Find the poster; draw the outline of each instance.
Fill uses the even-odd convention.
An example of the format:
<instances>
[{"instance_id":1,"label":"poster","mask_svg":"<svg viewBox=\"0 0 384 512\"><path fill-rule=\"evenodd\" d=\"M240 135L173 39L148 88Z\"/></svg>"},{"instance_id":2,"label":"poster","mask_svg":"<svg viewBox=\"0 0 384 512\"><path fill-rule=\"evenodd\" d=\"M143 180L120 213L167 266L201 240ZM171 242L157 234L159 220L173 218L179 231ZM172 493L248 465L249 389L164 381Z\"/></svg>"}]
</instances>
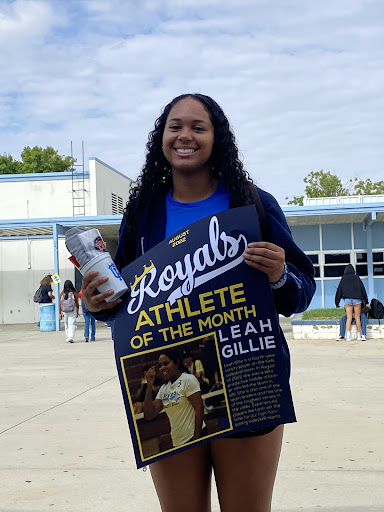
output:
<instances>
[{"instance_id":1,"label":"poster","mask_svg":"<svg viewBox=\"0 0 384 512\"><path fill-rule=\"evenodd\" d=\"M123 269L122 275L129 288L115 321L115 355L124 401L138 468L191 446L237 432L263 428L282 423L295 422L295 417L270 284L266 275L250 267L245 263L242 255L249 242L261 240L257 214L253 205L222 212L189 225L165 240ZM174 382L167 382L169 375L163 366L170 364L167 350L176 351L186 366L191 365L191 374L186 372ZM153 419L146 419L143 405L147 384L144 379L150 367L157 373L148 395L152 397L146 404L162 404L162 409ZM191 414L191 402L194 408Z\"/></svg>"}]
</instances>

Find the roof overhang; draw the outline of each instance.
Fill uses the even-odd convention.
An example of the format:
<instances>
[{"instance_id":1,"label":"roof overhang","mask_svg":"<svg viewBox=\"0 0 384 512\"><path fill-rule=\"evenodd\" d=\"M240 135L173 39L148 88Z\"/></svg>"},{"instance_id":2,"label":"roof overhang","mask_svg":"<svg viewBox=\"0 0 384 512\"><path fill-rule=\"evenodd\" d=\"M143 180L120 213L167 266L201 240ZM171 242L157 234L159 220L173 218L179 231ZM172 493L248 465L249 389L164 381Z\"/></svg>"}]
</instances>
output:
<instances>
[{"instance_id":1,"label":"roof overhang","mask_svg":"<svg viewBox=\"0 0 384 512\"><path fill-rule=\"evenodd\" d=\"M0 221L0 238L25 237L30 237L53 236L55 226L58 232L59 236L65 236L65 232L69 229L74 227L85 226L93 227L98 229L103 237L107 239L118 239L118 233L122 217L122 215L110 215L106 216L84 216L46 219L48 218L38 219L22 219L6 220Z\"/></svg>"},{"instance_id":2,"label":"roof overhang","mask_svg":"<svg viewBox=\"0 0 384 512\"><path fill-rule=\"evenodd\" d=\"M117 240L119 227L123 215L105 215L103 216L88 216L30 219L13 219L0 221L0 238L32 237L53 236L55 226L59 236L64 236L66 231L73 227L88 226L97 228L104 238ZM364 204L323 205L319 206L283 206L283 211L290 226L297 226L327 224L360 223L368 225L376 221L384 223L384 203L369 203Z\"/></svg>"},{"instance_id":3,"label":"roof overhang","mask_svg":"<svg viewBox=\"0 0 384 512\"><path fill-rule=\"evenodd\" d=\"M373 220L384 222L384 203L370 203L366 204L346 204L340 205L306 206L284 206L283 209L285 215L290 226L314 225L323 224L363 223Z\"/></svg>"}]
</instances>

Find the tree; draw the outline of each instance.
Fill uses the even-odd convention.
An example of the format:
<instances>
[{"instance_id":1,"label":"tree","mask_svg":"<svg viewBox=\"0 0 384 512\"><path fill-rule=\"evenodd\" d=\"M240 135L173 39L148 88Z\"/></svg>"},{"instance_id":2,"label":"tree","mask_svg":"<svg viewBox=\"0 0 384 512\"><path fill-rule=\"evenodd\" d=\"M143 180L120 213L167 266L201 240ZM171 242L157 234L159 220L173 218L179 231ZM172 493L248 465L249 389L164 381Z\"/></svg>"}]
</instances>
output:
<instances>
[{"instance_id":1,"label":"tree","mask_svg":"<svg viewBox=\"0 0 384 512\"><path fill-rule=\"evenodd\" d=\"M288 205L292 204L297 205L303 206L304 195L300 196L294 196L293 199L288 201ZM288 199L288 197L285 198Z\"/></svg>"},{"instance_id":2,"label":"tree","mask_svg":"<svg viewBox=\"0 0 384 512\"><path fill-rule=\"evenodd\" d=\"M14 160L10 154L6 154L0 155L0 174L14 174L35 173L58 172L70 171L76 160L75 158L68 156L60 156L54 148L48 146L44 149L37 146L31 148L28 146L23 149L21 156L23 161Z\"/></svg>"},{"instance_id":3,"label":"tree","mask_svg":"<svg viewBox=\"0 0 384 512\"><path fill-rule=\"evenodd\" d=\"M373 182L369 179L365 180L365 181L359 178L350 179L346 187L343 185L339 177L329 171L319 170L321 171L311 171L308 176L304 178L304 182L308 185L305 188L305 193L307 198L344 196L352 194L350 189L353 183L354 185L354 189L353 194L360 195L373 195L384 194L384 181ZM289 200L287 204L303 205L304 196L294 196L293 199Z\"/></svg>"},{"instance_id":4,"label":"tree","mask_svg":"<svg viewBox=\"0 0 384 512\"><path fill-rule=\"evenodd\" d=\"M311 171L304 181L307 185L305 189L306 196L311 198L322 197L332 197L349 195L350 192L349 188L344 187L339 177L329 171L319 170L321 171Z\"/></svg>"},{"instance_id":5,"label":"tree","mask_svg":"<svg viewBox=\"0 0 384 512\"><path fill-rule=\"evenodd\" d=\"M351 183L354 183L354 193L360 195L373 195L384 194L384 181L376 182L372 182L370 178L365 181L359 178L355 178L350 180Z\"/></svg>"},{"instance_id":6,"label":"tree","mask_svg":"<svg viewBox=\"0 0 384 512\"><path fill-rule=\"evenodd\" d=\"M44 149L38 146L31 148L28 146L23 149L21 154L23 165L23 173L35 173L58 172L70 171L76 159L69 156L60 156L54 148L48 146Z\"/></svg>"},{"instance_id":7,"label":"tree","mask_svg":"<svg viewBox=\"0 0 384 512\"><path fill-rule=\"evenodd\" d=\"M304 179L304 183L306 183L305 191L306 197L312 198L321 197L332 197L349 195L349 188L344 187L339 177L329 171L319 170L321 171L311 171ZM304 196L294 196L294 198L287 203L292 204L303 205Z\"/></svg>"},{"instance_id":8,"label":"tree","mask_svg":"<svg viewBox=\"0 0 384 512\"><path fill-rule=\"evenodd\" d=\"M22 166L22 163L13 159L13 158L9 153L8 155L4 153L3 155L0 155L0 174L19 174Z\"/></svg>"}]
</instances>

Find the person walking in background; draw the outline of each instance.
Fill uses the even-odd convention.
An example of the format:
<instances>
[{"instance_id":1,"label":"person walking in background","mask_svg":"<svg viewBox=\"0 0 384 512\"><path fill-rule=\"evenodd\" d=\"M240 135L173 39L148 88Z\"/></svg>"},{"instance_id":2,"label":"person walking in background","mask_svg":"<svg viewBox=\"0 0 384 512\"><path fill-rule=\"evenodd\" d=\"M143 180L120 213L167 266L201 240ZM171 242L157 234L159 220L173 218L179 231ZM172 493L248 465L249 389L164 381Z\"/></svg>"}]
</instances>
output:
<instances>
[{"instance_id":1,"label":"person walking in background","mask_svg":"<svg viewBox=\"0 0 384 512\"><path fill-rule=\"evenodd\" d=\"M64 284L63 290L60 294L59 306L60 316L64 318L66 342L73 343L74 341L76 326L76 320L78 316L79 306L78 295L73 284L71 280L66 280Z\"/></svg>"},{"instance_id":2,"label":"person walking in background","mask_svg":"<svg viewBox=\"0 0 384 512\"><path fill-rule=\"evenodd\" d=\"M82 299L82 290L80 290L79 295L81 302L82 313L85 321L84 332L84 336L85 342L89 342L89 335L90 325L91 327L91 335L90 342L95 341L96 325L96 321L95 319L88 310L83 300Z\"/></svg>"},{"instance_id":3,"label":"person walking in background","mask_svg":"<svg viewBox=\"0 0 384 512\"><path fill-rule=\"evenodd\" d=\"M349 263L345 268L343 277L341 279L336 292L335 299L336 308L337 306L338 308L341 300L343 298L347 317L346 324L346 337L347 341L351 341L351 326L354 313L357 332L357 339L362 340L362 330L360 316L361 310L368 302L368 297L364 285L359 276L356 275L354 267Z\"/></svg>"}]
</instances>

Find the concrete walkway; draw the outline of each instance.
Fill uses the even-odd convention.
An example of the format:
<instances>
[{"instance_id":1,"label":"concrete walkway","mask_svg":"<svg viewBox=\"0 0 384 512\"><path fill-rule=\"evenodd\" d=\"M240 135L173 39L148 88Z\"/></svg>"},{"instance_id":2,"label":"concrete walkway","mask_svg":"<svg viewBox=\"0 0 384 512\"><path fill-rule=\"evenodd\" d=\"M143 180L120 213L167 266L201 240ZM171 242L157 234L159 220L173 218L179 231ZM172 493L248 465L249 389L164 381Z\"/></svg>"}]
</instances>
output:
<instances>
[{"instance_id":1,"label":"concrete walkway","mask_svg":"<svg viewBox=\"0 0 384 512\"><path fill-rule=\"evenodd\" d=\"M0 326L0 512L160 512L149 471L136 470L114 359L113 346L108 327L97 323L97 342L85 344L78 329L75 344L64 343L64 332L41 333L36 325ZM292 387L298 423L287 426L274 497L273 512L384 512L384 340L373 340L364 342L296 341L290 336L289 323L285 321L292 355ZM217 497L213 490L213 512L219 512Z\"/></svg>"}]
</instances>

